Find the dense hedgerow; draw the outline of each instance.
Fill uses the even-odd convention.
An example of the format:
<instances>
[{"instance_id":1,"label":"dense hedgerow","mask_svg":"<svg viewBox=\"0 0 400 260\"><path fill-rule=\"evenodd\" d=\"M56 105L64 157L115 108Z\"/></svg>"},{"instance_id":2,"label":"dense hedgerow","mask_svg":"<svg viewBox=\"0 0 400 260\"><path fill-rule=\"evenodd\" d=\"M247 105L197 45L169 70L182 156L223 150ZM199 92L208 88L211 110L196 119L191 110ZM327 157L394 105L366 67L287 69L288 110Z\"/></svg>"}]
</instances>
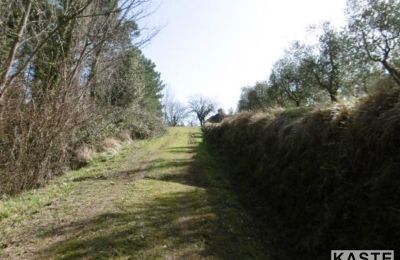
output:
<instances>
[{"instance_id":1,"label":"dense hedgerow","mask_svg":"<svg viewBox=\"0 0 400 260\"><path fill-rule=\"evenodd\" d=\"M357 107L349 109L345 106L337 106L333 108L312 110L308 109L280 110L257 114L245 112L224 121L220 124L210 125L205 128L205 137L210 146L219 153L229 167L226 167L232 182L238 189L244 201L264 222L274 259L328 259L331 249L395 249L400 247L400 175L400 89L382 81L383 86L380 91L360 102Z\"/></svg>"},{"instance_id":2,"label":"dense hedgerow","mask_svg":"<svg viewBox=\"0 0 400 260\"><path fill-rule=\"evenodd\" d=\"M122 139L133 138L145 138L162 131L161 114L162 110L161 99L164 85L154 63L143 55L139 47L150 39L152 35L142 36L138 23L146 12L145 1L136 0L118 1L30 1L17 0L13 1L0 1L0 189L0 196L16 193L43 185L54 176L63 173L67 167L80 165L89 158L96 146L101 146L108 137L108 144L114 143L113 138L124 135Z\"/></svg>"}]
</instances>

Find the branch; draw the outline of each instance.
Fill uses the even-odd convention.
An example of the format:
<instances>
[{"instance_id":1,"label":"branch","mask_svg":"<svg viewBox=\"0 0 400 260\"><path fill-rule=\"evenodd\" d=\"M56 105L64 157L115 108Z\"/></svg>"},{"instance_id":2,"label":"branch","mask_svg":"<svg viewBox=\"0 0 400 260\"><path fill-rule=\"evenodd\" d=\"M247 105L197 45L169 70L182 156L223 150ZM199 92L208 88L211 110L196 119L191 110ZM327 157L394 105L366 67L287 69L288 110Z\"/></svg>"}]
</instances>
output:
<instances>
[{"instance_id":1,"label":"branch","mask_svg":"<svg viewBox=\"0 0 400 260\"><path fill-rule=\"evenodd\" d=\"M10 51L7 59L5 63L5 67L6 67L4 71L0 76L0 101L6 88L7 84L7 79L10 72L15 59L16 54L18 47L19 49L21 39L25 30L31 10L32 4L33 3L29 0L27 3L26 10L23 18L22 18L18 27L18 32L16 37L15 38Z\"/></svg>"}]
</instances>

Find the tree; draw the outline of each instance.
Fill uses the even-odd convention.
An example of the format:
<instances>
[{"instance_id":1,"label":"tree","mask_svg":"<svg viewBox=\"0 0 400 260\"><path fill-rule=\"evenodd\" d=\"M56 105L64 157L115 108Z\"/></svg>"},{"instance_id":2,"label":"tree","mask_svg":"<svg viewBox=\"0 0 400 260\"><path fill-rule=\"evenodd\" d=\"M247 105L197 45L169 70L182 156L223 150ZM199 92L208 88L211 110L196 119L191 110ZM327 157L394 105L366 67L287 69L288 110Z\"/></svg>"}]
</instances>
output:
<instances>
[{"instance_id":1,"label":"tree","mask_svg":"<svg viewBox=\"0 0 400 260\"><path fill-rule=\"evenodd\" d=\"M131 46L126 50L121 51L120 56L114 63L114 66L108 70L110 73L103 76L98 76L97 79L102 81L97 82L92 94L103 104L120 107L129 107L136 106L155 114L161 116L162 110L161 100L164 84L160 77L160 73L155 70L155 66L153 62L145 57L139 49L134 46Z\"/></svg>"},{"instance_id":2,"label":"tree","mask_svg":"<svg viewBox=\"0 0 400 260\"><path fill-rule=\"evenodd\" d=\"M274 64L269 80L270 90L268 94L279 106L290 106L294 105L297 107L304 105L309 105L314 103L320 99L320 92L313 79L313 76L309 66L309 61L312 51L310 46L307 46L298 42L294 42L289 49L286 50L284 56Z\"/></svg>"},{"instance_id":3,"label":"tree","mask_svg":"<svg viewBox=\"0 0 400 260\"><path fill-rule=\"evenodd\" d=\"M138 104L140 100L144 98L144 91L145 85L141 71L143 70L140 61L140 51L132 46L131 48L121 51L121 57L116 60L113 67L106 69L107 73L96 76L96 82L92 82L92 88L91 93L92 99L96 100L97 104L104 107L108 106L126 108L134 104ZM100 70L103 70L103 66L107 64L108 62L99 61L97 65Z\"/></svg>"},{"instance_id":4,"label":"tree","mask_svg":"<svg viewBox=\"0 0 400 260\"><path fill-rule=\"evenodd\" d=\"M342 89L341 94L345 96L351 96L358 97L361 95L370 94L370 89L378 79L382 78L383 72L379 64L368 59L359 49L352 41L354 40L350 38L348 31L344 31L343 33L347 39L346 47L346 51L345 51L347 59L345 64L346 68L346 72L344 76L343 81L344 86Z\"/></svg>"},{"instance_id":5,"label":"tree","mask_svg":"<svg viewBox=\"0 0 400 260\"><path fill-rule=\"evenodd\" d=\"M347 12L349 19L349 23L348 28L353 45L365 59L381 64L384 69L396 83L400 85L400 66L399 62L400 46L400 0L348 0Z\"/></svg>"},{"instance_id":6,"label":"tree","mask_svg":"<svg viewBox=\"0 0 400 260\"><path fill-rule=\"evenodd\" d=\"M292 60L288 57L286 57L276 62L270 76L270 84L281 90L284 95L298 107L304 103L309 95L308 86L307 82L303 78L298 61Z\"/></svg>"},{"instance_id":7,"label":"tree","mask_svg":"<svg viewBox=\"0 0 400 260\"><path fill-rule=\"evenodd\" d=\"M143 73L144 77L145 89L144 88L145 93L143 101L141 104L144 108L145 106L147 110L158 113L161 117L162 111L162 106L161 102L162 94L161 94L165 86L161 78L161 73L155 70L156 65L149 59L142 55L140 56L143 66Z\"/></svg>"},{"instance_id":8,"label":"tree","mask_svg":"<svg viewBox=\"0 0 400 260\"><path fill-rule=\"evenodd\" d=\"M346 69L345 62L346 64L345 42L343 36L338 32L328 23L324 23L322 26L322 33L319 38L319 43L317 47L317 54L306 59L306 63L310 72L312 73L315 83L319 88L328 92L331 102L338 102L337 96L339 91L344 85L343 79L345 78Z\"/></svg>"},{"instance_id":9,"label":"tree","mask_svg":"<svg viewBox=\"0 0 400 260\"><path fill-rule=\"evenodd\" d=\"M269 87L267 82L258 82L252 87L246 87L242 88L242 91L238 105L238 110L240 111L251 110L256 111L260 110L264 110L268 107L269 107L272 102L271 101L268 94L268 89Z\"/></svg>"},{"instance_id":10,"label":"tree","mask_svg":"<svg viewBox=\"0 0 400 260\"><path fill-rule=\"evenodd\" d=\"M206 117L211 113L214 112L215 108L216 107L215 102L208 98L198 95L200 96L195 96L190 98L188 104L189 102L189 106L190 112L191 112L195 113L200 123L200 126L203 126L205 122Z\"/></svg>"},{"instance_id":11,"label":"tree","mask_svg":"<svg viewBox=\"0 0 400 260\"><path fill-rule=\"evenodd\" d=\"M19 0L7 1L1 0L0 5L0 176L0 195L4 192L13 192L45 183L48 178L60 172L68 162L75 145L82 141L82 128L97 127L97 121L105 121L107 126L112 122L108 116L111 110L115 114L123 114L136 112L131 105L140 103L145 110L160 110L160 90L162 86L159 75L151 61L134 52L140 43L138 20L145 15L145 0L73 0ZM97 95L102 91L111 94L111 101L106 104L100 102ZM94 136L104 128L99 127L91 132ZM144 95L136 93L137 89L143 89ZM132 69L138 69L136 74Z\"/></svg>"},{"instance_id":12,"label":"tree","mask_svg":"<svg viewBox=\"0 0 400 260\"><path fill-rule=\"evenodd\" d=\"M180 125L184 123L184 120L187 116L187 109L181 102L177 101L176 101L168 105L168 121L167 121L170 126L175 126Z\"/></svg>"},{"instance_id":13,"label":"tree","mask_svg":"<svg viewBox=\"0 0 400 260\"><path fill-rule=\"evenodd\" d=\"M176 126L183 123L183 121L187 118L188 114L188 109L180 102L176 100L174 94L170 89L166 89L163 102L164 112L164 119L166 123L170 126Z\"/></svg>"}]
</instances>

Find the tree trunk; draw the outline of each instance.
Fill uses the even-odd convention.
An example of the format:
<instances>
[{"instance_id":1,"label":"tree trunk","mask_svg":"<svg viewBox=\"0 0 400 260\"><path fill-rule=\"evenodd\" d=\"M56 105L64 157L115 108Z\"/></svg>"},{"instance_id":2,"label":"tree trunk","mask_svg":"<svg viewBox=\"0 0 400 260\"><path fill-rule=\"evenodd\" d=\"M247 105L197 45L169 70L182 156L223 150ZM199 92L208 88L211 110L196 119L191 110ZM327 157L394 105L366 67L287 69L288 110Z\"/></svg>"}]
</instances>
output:
<instances>
[{"instance_id":1,"label":"tree trunk","mask_svg":"<svg viewBox=\"0 0 400 260\"><path fill-rule=\"evenodd\" d=\"M388 72L394 81L399 85L400 85L400 72L395 69L385 60L384 61L383 59L382 64L384 67Z\"/></svg>"},{"instance_id":2,"label":"tree trunk","mask_svg":"<svg viewBox=\"0 0 400 260\"><path fill-rule=\"evenodd\" d=\"M333 103L337 103L338 102L337 98L337 94L336 93L332 93L330 92L329 94L331 102Z\"/></svg>"},{"instance_id":3,"label":"tree trunk","mask_svg":"<svg viewBox=\"0 0 400 260\"><path fill-rule=\"evenodd\" d=\"M0 76L0 101L1 99L4 94L8 84L8 78L13 64L15 60L15 57L21 41L21 39L25 30L31 10L32 4L32 2L28 0L27 5L25 11L24 17L22 18L18 27L18 31L16 36L10 49L8 57L5 62L4 67L4 71Z\"/></svg>"}]
</instances>

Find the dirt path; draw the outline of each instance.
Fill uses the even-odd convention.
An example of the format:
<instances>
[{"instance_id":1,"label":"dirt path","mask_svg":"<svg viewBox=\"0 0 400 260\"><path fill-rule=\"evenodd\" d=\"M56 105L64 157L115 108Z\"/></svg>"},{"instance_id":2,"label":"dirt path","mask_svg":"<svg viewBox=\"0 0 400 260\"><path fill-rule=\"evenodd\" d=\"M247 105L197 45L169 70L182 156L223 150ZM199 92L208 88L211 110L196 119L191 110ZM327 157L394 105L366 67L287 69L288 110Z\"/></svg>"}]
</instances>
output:
<instances>
[{"instance_id":1,"label":"dirt path","mask_svg":"<svg viewBox=\"0 0 400 260\"><path fill-rule=\"evenodd\" d=\"M141 141L125 146L118 155L99 157L88 167L76 171L72 171L45 187L10 199L0 201L0 259L204 259L269 259L263 252L263 243L257 236L254 224L241 208L230 191L228 182L221 176L213 159L207 154L198 129L182 128L169 129L165 136L148 141Z\"/></svg>"}]
</instances>

